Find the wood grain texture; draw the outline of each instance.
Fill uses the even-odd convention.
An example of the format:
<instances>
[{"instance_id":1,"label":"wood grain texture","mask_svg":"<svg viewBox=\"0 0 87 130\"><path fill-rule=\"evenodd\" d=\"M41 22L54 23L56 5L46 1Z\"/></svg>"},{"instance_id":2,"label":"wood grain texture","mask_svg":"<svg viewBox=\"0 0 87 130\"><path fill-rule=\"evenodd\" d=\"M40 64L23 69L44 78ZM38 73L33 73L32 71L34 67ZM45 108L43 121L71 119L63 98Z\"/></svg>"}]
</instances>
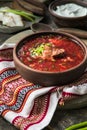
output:
<instances>
[{"instance_id":1,"label":"wood grain texture","mask_svg":"<svg viewBox=\"0 0 87 130\"><path fill-rule=\"evenodd\" d=\"M33 13L31 11L27 10L18 4L17 0L15 0L12 2L12 6L11 6L13 9L25 11L29 13Z\"/></svg>"},{"instance_id":2,"label":"wood grain texture","mask_svg":"<svg viewBox=\"0 0 87 130\"><path fill-rule=\"evenodd\" d=\"M12 125L0 116L0 130L19 130L17 129Z\"/></svg>"},{"instance_id":3,"label":"wood grain texture","mask_svg":"<svg viewBox=\"0 0 87 130\"><path fill-rule=\"evenodd\" d=\"M36 14L40 15L44 15L44 9L34 5L23 0L17 0L17 1L21 7Z\"/></svg>"}]
</instances>

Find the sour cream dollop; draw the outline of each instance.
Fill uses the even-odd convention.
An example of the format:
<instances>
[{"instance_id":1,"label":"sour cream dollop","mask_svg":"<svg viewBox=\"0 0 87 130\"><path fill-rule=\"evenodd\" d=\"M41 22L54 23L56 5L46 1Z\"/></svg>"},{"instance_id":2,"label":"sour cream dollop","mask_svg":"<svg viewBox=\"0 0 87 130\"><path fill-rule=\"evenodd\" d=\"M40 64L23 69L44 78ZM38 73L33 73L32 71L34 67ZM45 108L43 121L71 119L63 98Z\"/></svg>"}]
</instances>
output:
<instances>
[{"instance_id":1,"label":"sour cream dollop","mask_svg":"<svg viewBox=\"0 0 87 130\"><path fill-rule=\"evenodd\" d=\"M54 14L55 13L61 16L68 17L79 17L87 15L87 8L73 3L71 3L62 5L56 7L56 10L54 10Z\"/></svg>"}]
</instances>

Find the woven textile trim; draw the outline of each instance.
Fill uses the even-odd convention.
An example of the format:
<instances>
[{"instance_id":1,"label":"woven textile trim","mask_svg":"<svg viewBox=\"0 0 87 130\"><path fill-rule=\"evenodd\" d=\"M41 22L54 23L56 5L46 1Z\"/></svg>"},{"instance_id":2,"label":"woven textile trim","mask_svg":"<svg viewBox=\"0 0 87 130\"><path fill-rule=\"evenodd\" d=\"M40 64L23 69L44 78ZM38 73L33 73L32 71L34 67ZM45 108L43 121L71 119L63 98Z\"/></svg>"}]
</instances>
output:
<instances>
[{"instance_id":1,"label":"woven textile trim","mask_svg":"<svg viewBox=\"0 0 87 130\"><path fill-rule=\"evenodd\" d=\"M7 45L2 45L0 48L0 114L8 121L19 129L22 130L40 130L47 126L50 122L52 118L57 107L57 105L61 104L62 99L66 100L72 98L70 97L75 97L87 94L87 72L85 72L83 76L76 82L68 85L66 86L60 86L62 87L57 86L47 87L43 87L38 85L34 85L34 84L27 81L21 77L21 76L16 70L13 59L13 50L14 44L13 46L9 44Z\"/></svg>"},{"instance_id":2,"label":"woven textile trim","mask_svg":"<svg viewBox=\"0 0 87 130\"><path fill-rule=\"evenodd\" d=\"M14 65L12 53L13 53L13 47L9 46L10 47L4 46L3 45L0 49L0 114L8 121L21 130L40 130L47 126L52 118L53 115L55 111L58 101L57 95L56 92L52 93L51 92L54 88L55 87L50 87L44 88L38 85L35 85L25 80L20 76L16 70ZM55 101L55 105L54 103Z\"/></svg>"}]
</instances>

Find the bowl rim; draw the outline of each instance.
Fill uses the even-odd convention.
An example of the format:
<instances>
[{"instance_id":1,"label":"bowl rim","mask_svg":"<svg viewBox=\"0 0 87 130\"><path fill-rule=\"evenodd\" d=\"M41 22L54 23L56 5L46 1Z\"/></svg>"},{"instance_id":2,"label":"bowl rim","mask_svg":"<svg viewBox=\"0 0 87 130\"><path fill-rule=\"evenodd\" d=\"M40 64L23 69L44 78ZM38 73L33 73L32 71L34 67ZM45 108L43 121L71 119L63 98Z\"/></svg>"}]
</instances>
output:
<instances>
[{"instance_id":1,"label":"bowl rim","mask_svg":"<svg viewBox=\"0 0 87 130\"><path fill-rule=\"evenodd\" d=\"M18 64L19 63L22 67L28 69L26 70L32 71L37 73L48 74L58 74L67 73L67 72L75 70L77 68L78 68L83 64L84 64L85 61L87 65L87 47L85 43L77 37L71 34L65 32L59 31L42 31L44 32L39 32L31 34L27 36L26 36L17 43L16 44L13 49L13 61L15 56L15 62L16 60ZM64 71L60 72L56 71L58 72L45 71L41 71L37 69L33 69L26 65L22 62L20 60L18 57L16 51L17 53L17 48L21 42L22 42L29 37L40 34L41 35L43 35L45 33L49 34L47 33L51 34L49 33L55 33L61 35L63 35L72 39L77 42L74 42L79 45L79 47L80 45L82 49L83 48L85 52L84 54L84 58L83 59L80 63L73 67Z\"/></svg>"},{"instance_id":2,"label":"bowl rim","mask_svg":"<svg viewBox=\"0 0 87 130\"><path fill-rule=\"evenodd\" d=\"M82 19L86 17L87 17L87 15L80 16L74 17L67 17L60 15L59 15L55 13L53 7L54 9L55 5L57 6L58 5L59 7L59 2L62 2L60 1L59 1L55 0L57 1L52 1L49 5L48 9L50 13L51 14L56 17L58 17L64 20L64 19L67 20L73 20ZM68 1L64 1L63 0L64 4L61 3L60 5L63 5L68 3L72 3L85 7L86 6L85 3L84 4L81 0L77 1L79 0L66 0Z\"/></svg>"}]
</instances>

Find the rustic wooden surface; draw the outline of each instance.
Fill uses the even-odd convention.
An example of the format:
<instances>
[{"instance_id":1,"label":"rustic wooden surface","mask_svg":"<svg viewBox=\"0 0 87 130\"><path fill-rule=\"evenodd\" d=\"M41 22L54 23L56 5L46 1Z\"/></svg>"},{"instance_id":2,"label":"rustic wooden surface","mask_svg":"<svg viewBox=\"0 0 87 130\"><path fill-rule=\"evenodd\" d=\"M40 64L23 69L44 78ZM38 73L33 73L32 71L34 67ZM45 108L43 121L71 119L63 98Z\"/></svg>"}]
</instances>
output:
<instances>
[{"instance_id":1,"label":"rustic wooden surface","mask_svg":"<svg viewBox=\"0 0 87 130\"><path fill-rule=\"evenodd\" d=\"M66 130L64 129L70 125L81 122L82 121L87 121L87 107L84 108L75 110L56 110L56 112L55 112L49 127L47 127L44 129L42 130ZM0 130L19 130L17 129L5 120L0 116Z\"/></svg>"},{"instance_id":2,"label":"rustic wooden surface","mask_svg":"<svg viewBox=\"0 0 87 130\"><path fill-rule=\"evenodd\" d=\"M86 121L87 119L87 107L84 108L71 110L58 110L58 108L55 112L49 127L44 128L44 130L63 130L70 125L81 122L82 121ZM17 129L12 125L0 116L0 130L19 130ZM14 35L15 34L10 34L0 33L0 45L7 39L10 37ZM4 4L2 3L4 2L0 3L0 6Z\"/></svg>"}]
</instances>

